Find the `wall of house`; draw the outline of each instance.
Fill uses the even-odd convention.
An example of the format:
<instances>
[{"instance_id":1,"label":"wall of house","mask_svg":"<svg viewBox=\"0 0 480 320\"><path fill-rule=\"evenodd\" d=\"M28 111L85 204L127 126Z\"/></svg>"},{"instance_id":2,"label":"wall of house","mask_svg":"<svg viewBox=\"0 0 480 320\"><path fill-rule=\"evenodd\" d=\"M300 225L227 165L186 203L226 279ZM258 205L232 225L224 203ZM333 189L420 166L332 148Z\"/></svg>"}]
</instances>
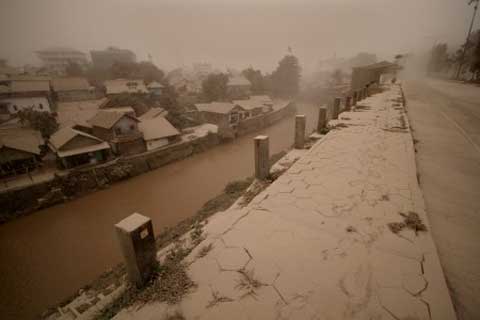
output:
<instances>
[{"instance_id":1,"label":"wall of house","mask_svg":"<svg viewBox=\"0 0 480 320\"><path fill-rule=\"evenodd\" d=\"M94 90L70 90L72 91L67 91L57 92L57 100L62 102L77 101L91 100L96 99L96 94Z\"/></svg>"},{"instance_id":2,"label":"wall of house","mask_svg":"<svg viewBox=\"0 0 480 320\"><path fill-rule=\"evenodd\" d=\"M108 129L103 128L95 126L93 127L92 128L92 135L93 135L105 141L109 141L113 140L114 136L113 131L114 130Z\"/></svg>"},{"instance_id":3,"label":"wall of house","mask_svg":"<svg viewBox=\"0 0 480 320\"><path fill-rule=\"evenodd\" d=\"M142 153L146 151L147 149L144 139L140 137L140 138L132 140L117 142L114 145L114 151L119 155L132 155Z\"/></svg>"},{"instance_id":4,"label":"wall of house","mask_svg":"<svg viewBox=\"0 0 480 320\"><path fill-rule=\"evenodd\" d=\"M9 98L1 98L0 102L7 104L7 107L10 114L16 114L18 111L30 108L37 111L42 111L51 112L51 107L49 101L46 97L11 97Z\"/></svg>"},{"instance_id":5,"label":"wall of house","mask_svg":"<svg viewBox=\"0 0 480 320\"><path fill-rule=\"evenodd\" d=\"M169 141L167 138L164 138L160 139L150 140L146 141L146 146L148 151L162 147L166 145L168 145Z\"/></svg>"},{"instance_id":6,"label":"wall of house","mask_svg":"<svg viewBox=\"0 0 480 320\"><path fill-rule=\"evenodd\" d=\"M4 147L0 149L0 164L6 163L12 161L31 159L35 157L35 155L31 153L6 147Z\"/></svg>"}]
</instances>

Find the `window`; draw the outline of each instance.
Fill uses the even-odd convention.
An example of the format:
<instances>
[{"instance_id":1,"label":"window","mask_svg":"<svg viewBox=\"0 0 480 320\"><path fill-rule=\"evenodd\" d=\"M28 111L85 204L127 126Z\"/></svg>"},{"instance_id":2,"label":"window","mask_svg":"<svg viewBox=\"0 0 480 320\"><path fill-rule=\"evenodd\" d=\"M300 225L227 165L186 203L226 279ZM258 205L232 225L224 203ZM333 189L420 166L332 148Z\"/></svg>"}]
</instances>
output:
<instances>
[{"instance_id":1,"label":"window","mask_svg":"<svg viewBox=\"0 0 480 320\"><path fill-rule=\"evenodd\" d=\"M121 135L122 133L122 132L121 128L117 128L119 127L115 128L115 131L116 135Z\"/></svg>"},{"instance_id":2,"label":"window","mask_svg":"<svg viewBox=\"0 0 480 320\"><path fill-rule=\"evenodd\" d=\"M43 104L41 103L39 103L39 107L42 111L43 109Z\"/></svg>"},{"instance_id":3,"label":"window","mask_svg":"<svg viewBox=\"0 0 480 320\"><path fill-rule=\"evenodd\" d=\"M135 130L135 126L133 124L131 125L130 126L130 130L133 130L131 131Z\"/></svg>"},{"instance_id":4,"label":"window","mask_svg":"<svg viewBox=\"0 0 480 320\"><path fill-rule=\"evenodd\" d=\"M16 112L18 109L17 105L13 105L13 108Z\"/></svg>"}]
</instances>

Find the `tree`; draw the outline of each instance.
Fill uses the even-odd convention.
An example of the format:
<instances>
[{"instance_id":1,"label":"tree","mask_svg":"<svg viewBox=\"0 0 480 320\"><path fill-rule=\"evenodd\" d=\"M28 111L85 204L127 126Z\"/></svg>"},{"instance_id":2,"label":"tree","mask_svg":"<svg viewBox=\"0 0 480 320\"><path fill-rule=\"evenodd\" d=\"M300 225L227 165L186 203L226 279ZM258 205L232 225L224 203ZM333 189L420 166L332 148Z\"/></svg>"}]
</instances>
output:
<instances>
[{"instance_id":1,"label":"tree","mask_svg":"<svg viewBox=\"0 0 480 320\"><path fill-rule=\"evenodd\" d=\"M480 80L480 30L475 31L475 37L474 41L476 42L473 47L470 57L470 70L473 74L473 79L471 80Z\"/></svg>"},{"instance_id":2,"label":"tree","mask_svg":"<svg viewBox=\"0 0 480 320\"><path fill-rule=\"evenodd\" d=\"M266 88L264 78L260 70L255 70L251 67L248 68L242 71L243 76L248 79L251 83L252 84L251 89L252 93L255 94L261 94L265 93Z\"/></svg>"},{"instance_id":3,"label":"tree","mask_svg":"<svg viewBox=\"0 0 480 320\"><path fill-rule=\"evenodd\" d=\"M448 51L448 47L446 43L441 43L434 46L431 51L431 56L428 65L428 71L431 72L440 72L444 70L448 65L448 58L449 60Z\"/></svg>"},{"instance_id":4,"label":"tree","mask_svg":"<svg viewBox=\"0 0 480 320\"><path fill-rule=\"evenodd\" d=\"M202 83L202 91L205 98L209 101L221 101L225 99L227 95L227 91L228 75L223 73L219 73L217 74L209 74L206 79Z\"/></svg>"},{"instance_id":5,"label":"tree","mask_svg":"<svg viewBox=\"0 0 480 320\"><path fill-rule=\"evenodd\" d=\"M338 85L342 83L344 75L341 69L335 69L331 76L333 81L334 86L335 85Z\"/></svg>"},{"instance_id":6,"label":"tree","mask_svg":"<svg viewBox=\"0 0 480 320\"><path fill-rule=\"evenodd\" d=\"M272 73L272 88L274 96L282 97L286 97L290 98L296 96L299 91L299 86L301 74L301 68L298 60L293 54L288 54L280 61L278 66L276 70Z\"/></svg>"},{"instance_id":7,"label":"tree","mask_svg":"<svg viewBox=\"0 0 480 320\"><path fill-rule=\"evenodd\" d=\"M43 138L48 139L58 128L58 123L55 117L51 113L38 111L37 111L30 108L26 109L20 110L17 114L22 124L28 124L34 129L40 131Z\"/></svg>"},{"instance_id":8,"label":"tree","mask_svg":"<svg viewBox=\"0 0 480 320\"><path fill-rule=\"evenodd\" d=\"M109 71L111 78L138 79L144 80L147 84L153 81L156 81L162 83L164 82L164 72L152 63L144 61L139 63L131 62L115 62L111 67Z\"/></svg>"},{"instance_id":9,"label":"tree","mask_svg":"<svg viewBox=\"0 0 480 320\"><path fill-rule=\"evenodd\" d=\"M79 77L84 75L84 72L82 68L78 63L71 61L69 61L65 69L65 72L67 76L74 77Z\"/></svg>"}]
</instances>

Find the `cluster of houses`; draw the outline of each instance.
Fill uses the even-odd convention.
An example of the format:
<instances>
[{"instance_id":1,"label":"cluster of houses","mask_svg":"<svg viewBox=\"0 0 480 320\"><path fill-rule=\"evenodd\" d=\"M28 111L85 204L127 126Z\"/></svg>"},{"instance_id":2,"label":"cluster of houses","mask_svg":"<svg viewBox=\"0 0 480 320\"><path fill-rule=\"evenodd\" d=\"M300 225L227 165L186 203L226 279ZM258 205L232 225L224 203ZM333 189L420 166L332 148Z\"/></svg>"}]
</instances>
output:
<instances>
[{"instance_id":1,"label":"cluster of houses","mask_svg":"<svg viewBox=\"0 0 480 320\"><path fill-rule=\"evenodd\" d=\"M100 94L83 78L58 78L15 76L0 79L0 176L4 176L31 171L41 163L55 163L59 169L66 169L88 164L98 163L117 156L137 154L163 147L180 139L180 133L165 117L168 113L163 108L154 107L139 116L131 106L107 107L109 99L120 94L133 94L155 96L161 95L163 86L156 82L145 84L143 80L133 80L119 79L104 81L105 90ZM39 132L22 124L17 115L19 111L27 109L50 113L55 116L60 128L47 139L43 138Z\"/></svg>"},{"instance_id":2,"label":"cluster of houses","mask_svg":"<svg viewBox=\"0 0 480 320\"><path fill-rule=\"evenodd\" d=\"M148 106L147 110L139 110L128 105L119 105L116 96L132 94L147 97L150 102L162 95L165 86L155 81L146 84L143 80L121 79L105 80L102 88L92 86L84 77L65 77L65 70L72 61L83 68L89 63L85 54L77 50L57 47L36 52L48 71L44 74L24 72L20 74L3 62L0 66L0 177L31 171L39 166L67 169L85 165L99 163L115 157L139 154L161 148L182 140L181 134L167 119L167 111L158 106ZM228 102L193 103L188 115L202 123L210 123L221 129L234 129L243 121L275 111L278 106L270 97L263 95L251 95L251 83L238 72L229 72L230 76L227 85ZM210 74L217 72L207 63L195 63L192 70L180 69L173 70L165 78L181 97L194 97L201 93L203 80ZM26 109L49 113L58 121L59 129L46 139L37 131L25 126L19 119L18 112ZM92 62L97 69L105 69L111 67L116 61L135 62L136 58L132 51L110 47L105 50L91 52Z\"/></svg>"}]
</instances>

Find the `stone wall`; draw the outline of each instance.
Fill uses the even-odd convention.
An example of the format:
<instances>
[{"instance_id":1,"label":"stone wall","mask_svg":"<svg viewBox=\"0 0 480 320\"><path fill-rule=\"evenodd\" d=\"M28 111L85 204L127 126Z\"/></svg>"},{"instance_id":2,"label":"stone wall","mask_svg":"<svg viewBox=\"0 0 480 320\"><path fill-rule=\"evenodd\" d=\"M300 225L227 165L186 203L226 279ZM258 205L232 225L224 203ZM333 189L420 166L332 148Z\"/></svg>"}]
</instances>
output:
<instances>
[{"instance_id":1,"label":"stone wall","mask_svg":"<svg viewBox=\"0 0 480 320\"><path fill-rule=\"evenodd\" d=\"M67 201L97 190L105 188L112 184L138 175L160 167L175 161L186 158L195 154L202 152L219 144L218 135L210 133L206 136L192 141L179 143L175 145L137 155L121 158L112 162L98 166L70 171L67 175L57 176L52 180L18 189L13 189L0 193L0 224L14 219L20 216Z\"/></svg>"},{"instance_id":2,"label":"stone wall","mask_svg":"<svg viewBox=\"0 0 480 320\"><path fill-rule=\"evenodd\" d=\"M272 112L264 115L261 115L244 120L239 123L236 130L236 135L239 136L247 134L261 129L267 127L284 118L295 113L296 109L295 103L292 102L284 108Z\"/></svg>"}]
</instances>

